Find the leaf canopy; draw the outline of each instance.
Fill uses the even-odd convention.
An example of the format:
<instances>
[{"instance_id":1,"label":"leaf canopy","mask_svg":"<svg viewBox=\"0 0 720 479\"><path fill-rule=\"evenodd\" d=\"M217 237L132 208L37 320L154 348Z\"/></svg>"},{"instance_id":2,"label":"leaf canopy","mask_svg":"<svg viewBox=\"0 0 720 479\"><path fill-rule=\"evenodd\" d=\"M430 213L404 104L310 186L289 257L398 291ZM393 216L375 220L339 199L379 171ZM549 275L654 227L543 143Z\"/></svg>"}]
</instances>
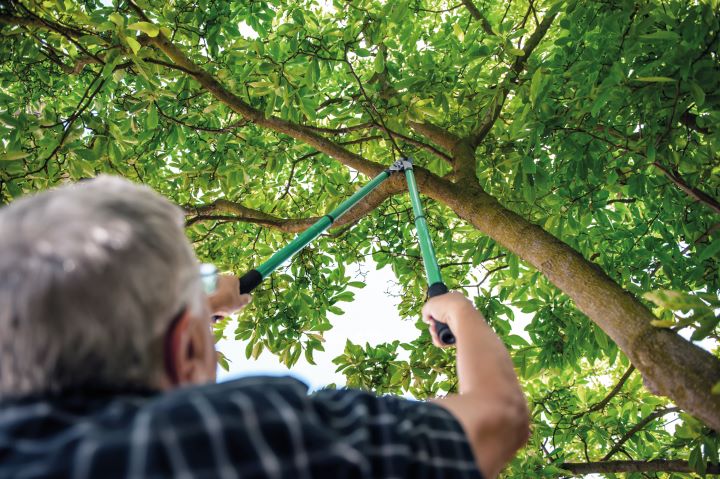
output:
<instances>
[{"instance_id":1,"label":"leaf canopy","mask_svg":"<svg viewBox=\"0 0 720 479\"><path fill-rule=\"evenodd\" d=\"M720 17L717 0L620 1L594 2L568 0L449 2L439 0L214 2L199 0L117 2L59 0L0 3L0 201L7 203L24 194L103 173L121 175L151 186L188 211L187 233L200 257L238 275L263 261L300 231L356 190L368 177L299 138L309 131L372 162L387 166L397 157L396 144L430 175L451 180L469 177L503 205L572 247L656 311L655 327L679 329L718 353L720 223L720 65L717 54ZM533 410L534 431L529 445L504 473L508 477L557 477L566 463L628 459L681 459L696 473L718 464L719 435L648 390L613 340L576 308L574 302L527 262L482 233L438 198L426 201L426 213L446 284L469 293L511 352ZM341 314L354 298L348 287L362 287L354 265L371 259L380 268L390 268L404 288L399 315L416 322L426 289L409 200L397 188L348 223L323 236L257 290L253 305L231 332L221 323L216 332L247 342L247 357L273 353L289 366L323 349L323 333L332 327L327 313ZM434 348L420 323L417 341L363 346L348 340L344 354L334 360L350 386L427 398L457 390L453 353ZM194 73L197 66L259 114L249 119ZM169 39L193 64L180 64L161 51L159 39ZM510 331L520 312L528 316L527 340ZM461 137L476 142L467 164L453 139ZM283 121L305 128L288 134ZM534 237L521 238L532 249Z\"/></svg>"}]
</instances>

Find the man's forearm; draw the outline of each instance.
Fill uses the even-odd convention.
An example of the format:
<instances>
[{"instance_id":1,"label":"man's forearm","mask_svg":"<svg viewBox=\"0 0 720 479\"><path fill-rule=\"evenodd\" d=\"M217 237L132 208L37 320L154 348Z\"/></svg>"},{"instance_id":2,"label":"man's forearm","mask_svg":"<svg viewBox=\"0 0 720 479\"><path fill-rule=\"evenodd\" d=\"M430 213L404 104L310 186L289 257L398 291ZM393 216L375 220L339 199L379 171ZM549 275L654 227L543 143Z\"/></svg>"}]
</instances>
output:
<instances>
[{"instance_id":1,"label":"man's forearm","mask_svg":"<svg viewBox=\"0 0 720 479\"><path fill-rule=\"evenodd\" d=\"M423 319L430 325L433 318L448 324L456 337L457 357L457 372L461 395L450 395L437 402L454 414L464 428L478 465L486 478L494 478L520 447L527 441L529 432L529 420L526 402L522 392L508 351L471 302L458 293L449 293L430 300L423 309ZM441 345L435 331L431 330L435 344Z\"/></svg>"},{"instance_id":2,"label":"man's forearm","mask_svg":"<svg viewBox=\"0 0 720 479\"><path fill-rule=\"evenodd\" d=\"M457 371L460 390L462 394L471 393L483 399L516 400L525 401L508 351L477 310L469 307L452 313L454 317L449 321L456 337L457 357Z\"/></svg>"}]
</instances>

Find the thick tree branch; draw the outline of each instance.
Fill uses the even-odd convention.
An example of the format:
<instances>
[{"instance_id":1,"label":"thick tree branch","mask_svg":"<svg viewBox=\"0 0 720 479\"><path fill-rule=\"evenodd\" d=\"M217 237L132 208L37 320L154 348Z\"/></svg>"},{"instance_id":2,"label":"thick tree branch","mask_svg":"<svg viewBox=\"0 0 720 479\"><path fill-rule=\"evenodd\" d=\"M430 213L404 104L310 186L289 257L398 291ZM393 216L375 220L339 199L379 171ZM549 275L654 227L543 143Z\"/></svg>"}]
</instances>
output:
<instances>
[{"instance_id":1,"label":"thick tree branch","mask_svg":"<svg viewBox=\"0 0 720 479\"><path fill-rule=\"evenodd\" d=\"M634 426L614 444L610 451L602 458L602 461L607 461L616 453L620 451L625 442L626 442L639 431L652 421L658 418L668 414L680 411L680 408L676 407L670 407L657 410L647 416Z\"/></svg>"},{"instance_id":2,"label":"thick tree branch","mask_svg":"<svg viewBox=\"0 0 720 479\"><path fill-rule=\"evenodd\" d=\"M317 221L321 217L299 218L281 218L261 211L246 207L238 203L223 199L219 199L209 204L197 206L184 206L187 217L186 228L201 221L218 221L251 223L269 227L287 233L297 233L303 231ZM393 178L389 179L376 190L371 193L357 205L335 221L333 227L354 223L375 209L388 198L405 191L405 186L400 175L397 175Z\"/></svg>"},{"instance_id":3,"label":"thick tree branch","mask_svg":"<svg viewBox=\"0 0 720 479\"><path fill-rule=\"evenodd\" d=\"M461 140L459 137L451 133L443 128L429 122L420 123L412 121L408 121L409 126L418 133L424 136L434 143L445 149L445 150L452 151L457 143Z\"/></svg>"},{"instance_id":4,"label":"thick tree branch","mask_svg":"<svg viewBox=\"0 0 720 479\"><path fill-rule=\"evenodd\" d=\"M77 37L81 36L85 33L76 29L65 27L56 23L46 21L36 16L30 17L20 17L2 14L0 17L0 25L15 26L20 26L41 29L50 29L67 36Z\"/></svg>"},{"instance_id":5,"label":"thick tree branch","mask_svg":"<svg viewBox=\"0 0 720 479\"><path fill-rule=\"evenodd\" d=\"M564 463L560 464L561 468L576 475L580 475L610 473L648 473L667 472L690 473L696 472L687 461L681 460L653 460L649 461L614 461L600 462L578 463ZM706 472L710 474L716 474L720 473L720 466L709 463L706 466Z\"/></svg>"},{"instance_id":6,"label":"thick tree branch","mask_svg":"<svg viewBox=\"0 0 720 479\"><path fill-rule=\"evenodd\" d=\"M720 360L705 350L691 343L672 331L654 327L649 323L656 318L651 311L633 296L625 291L602 270L568 245L538 226L506 208L477 185L457 184L432 181L424 191L430 196L444 203L464 219L507 249L538 269L548 280L574 300L577 307L603 329L629 358L634 366L642 373L645 385L651 392L669 397L680 407L703 420L712 428L720 431L720 396L711 394L711 385L720 380Z\"/></svg>"}]
</instances>

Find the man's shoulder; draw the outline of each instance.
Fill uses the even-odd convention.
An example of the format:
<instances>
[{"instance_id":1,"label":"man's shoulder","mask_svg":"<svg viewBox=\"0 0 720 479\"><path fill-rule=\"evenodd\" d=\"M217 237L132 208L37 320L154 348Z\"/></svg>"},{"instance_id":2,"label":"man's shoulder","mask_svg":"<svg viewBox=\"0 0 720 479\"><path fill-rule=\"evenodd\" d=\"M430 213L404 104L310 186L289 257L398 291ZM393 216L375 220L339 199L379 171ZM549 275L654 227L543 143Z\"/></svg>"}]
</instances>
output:
<instances>
[{"instance_id":1,"label":"man's shoulder","mask_svg":"<svg viewBox=\"0 0 720 479\"><path fill-rule=\"evenodd\" d=\"M211 408L219 414L225 413L227 409L237 410L238 405L249 404L255 407L261 407L266 410L277 404L274 398L279 398L282 403L298 407L302 406L302 402L306 401L309 387L299 380L289 376L278 377L274 376L251 376L219 383L179 388L162 394L145 404L142 409L152 415L157 414L177 414L190 408L194 411Z\"/></svg>"},{"instance_id":2,"label":"man's shoulder","mask_svg":"<svg viewBox=\"0 0 720 479\"><path fill-rule=\"evenodd\" d=\"M235 392L250 395L261 395L270 393L291 394L307 395L308 387L305 383L291 376L250 376L223 382L196 386L184 387L168 392L157 398L158 402L166 402L170 403L183 400L194 395L201 395L222 400Z\"/></svg>"}]
</instances>

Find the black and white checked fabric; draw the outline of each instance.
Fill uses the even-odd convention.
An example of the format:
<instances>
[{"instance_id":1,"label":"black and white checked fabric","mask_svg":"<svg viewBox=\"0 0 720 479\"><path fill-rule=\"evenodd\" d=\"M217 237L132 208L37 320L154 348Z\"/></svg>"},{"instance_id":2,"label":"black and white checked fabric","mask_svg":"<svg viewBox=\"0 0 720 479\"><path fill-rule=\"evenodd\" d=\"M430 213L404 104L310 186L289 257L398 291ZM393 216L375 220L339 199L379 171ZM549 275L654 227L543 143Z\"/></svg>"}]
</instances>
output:
<instances>
[{"instance_id":1,"label":"black and white checked fabric","mask_svg":"<svg viewBox=\"0 0 720 479\"><path fill-rule=\"evenodd\" d=\"M304 384L292 378L256 377L207 386L188 388L164 394L145 394L70 396L48 400L24 400L0 404L0 479L61 478L81 479L112 478L140 479L144 478L295 479L327 478L338 479L441 479L481 479L462 428L450 413L436 405L390 397L378 397L361 391L325 390L309 395Z\"/></svg>"}]
</instances>

